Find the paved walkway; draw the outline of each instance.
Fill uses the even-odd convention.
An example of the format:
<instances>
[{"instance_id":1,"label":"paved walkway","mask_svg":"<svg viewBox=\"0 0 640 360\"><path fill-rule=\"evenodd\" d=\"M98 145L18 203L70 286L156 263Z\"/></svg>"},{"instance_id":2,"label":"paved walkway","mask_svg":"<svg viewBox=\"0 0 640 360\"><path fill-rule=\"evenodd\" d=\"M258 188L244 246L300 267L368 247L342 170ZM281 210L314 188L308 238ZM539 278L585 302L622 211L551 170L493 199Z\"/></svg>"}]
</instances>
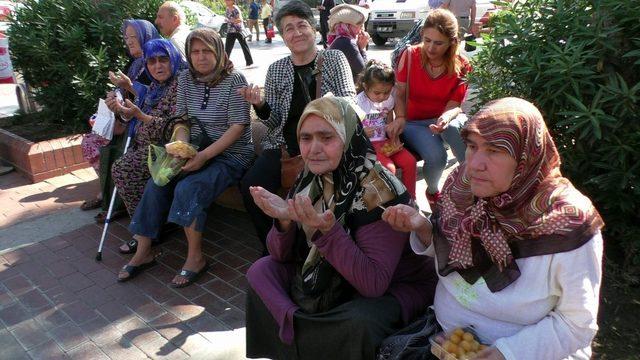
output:
<instances>
[{"instance_id":1,"label":"paved walkway","mask_svg":"<svg viewBox=\"0 0 640 360\"><path fill-rule=\"evenodd\" d=\"M2 359L34 359L75 358L80 359L197 358L244 359L244 302L246 283L244 275L250 264L260 256L260 246L245 213L214 206L209 217L203 249L212 267L197 283L184 289L172 289L167 285L185 260L186 242L181 231L170 234L159 248L162 253L158 265L128 283L116 283L116 273L129 257L117 254L117 247L131 236L126 229L127 220L111 224L101 262L94 261L102 227L92 223L93 212L85 213L76 209L83 199L90 197L98 187L94 176L87 170L30 185L15 173L0 177L0 201L3 205L0 226L0 346ZM16 240L11 237L22 237L16 228L27 228L36 226L39 241ZM63 217L75 223L76 228L62 232L53 230ZM82 214L89 219L77 226ZM19 245L7 246L8 242Z\"/></svg>"},{"instance_id":2,"label":"paved walkway","mask_svg":"<svg viewBox=\"0 0 640 360\"><path fill-rule=\"evenodd\" d=\"M158 265L127 283L118 283L115 278L118 271L127 261L129 256L118 254L117 247L124 241L129 240L128 219L118 221L110 226L101 263L94 260L102 228L93 222L94 211L83 212L78 209L82 201L94 197L99 185L92 169L83 169L67 175L32 184L14 172L0 177L0 338L0 359L118 359L169 358L244 359L245 334L244 328L246 280L244 275L251 263L259 258L262 251L246 213L213 205L204 235L203 250L211 266L208 272L193 285L183 289L173 289L167 285L182 265L187 251L186 241L182 232L170 233L158 248L161 253ZM425 182L421 179L417 184L418 202L422 209L428 207L424 196Z\"/></svg>"}]
</instances>

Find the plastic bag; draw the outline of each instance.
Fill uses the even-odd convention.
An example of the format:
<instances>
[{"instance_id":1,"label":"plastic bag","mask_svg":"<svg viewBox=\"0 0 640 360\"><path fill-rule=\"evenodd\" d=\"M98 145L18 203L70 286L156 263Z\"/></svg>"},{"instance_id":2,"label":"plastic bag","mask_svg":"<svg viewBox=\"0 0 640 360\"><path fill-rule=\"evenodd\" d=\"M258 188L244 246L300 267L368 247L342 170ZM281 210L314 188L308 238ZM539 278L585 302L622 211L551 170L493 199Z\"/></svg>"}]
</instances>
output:
<instances>
[{"instance_id":1,"label":"plastic bag","mask_svg":"<svg viewBox=\"0 0 640 360\"><path fill-rule=\"evenodd\" d=\"M151 175L155 184L159 186L163 186L170 182L173 178L181 172L181 168L185 165L188 159L179 158L169 155L163 147L151 144L149 145L148 164Z\"/></svg>"},{"instance_id":2,"label":"plastic bag","mask_svg":"<svg viewBox=\"0 0 640 360\"><path fill-rule=\"evenodd\" d=\"M113 112L108 108L104 99L100 99L97 112L91 118L90 123L93 119L92 132L97 134L106 139L111 140L113 136L114 130L115 120L115 116Z\"/></svg>"},{"instance_id":3,"label":"plastic bag","mask_svg":"<svg viewBox=\"0 0 640 360\"><path fill-rule=\"evenodd\" d=\"M271 39L275 37L275 33L272 22L267 25L266 37L267 39Z\"/></svg>"}]
</instances>

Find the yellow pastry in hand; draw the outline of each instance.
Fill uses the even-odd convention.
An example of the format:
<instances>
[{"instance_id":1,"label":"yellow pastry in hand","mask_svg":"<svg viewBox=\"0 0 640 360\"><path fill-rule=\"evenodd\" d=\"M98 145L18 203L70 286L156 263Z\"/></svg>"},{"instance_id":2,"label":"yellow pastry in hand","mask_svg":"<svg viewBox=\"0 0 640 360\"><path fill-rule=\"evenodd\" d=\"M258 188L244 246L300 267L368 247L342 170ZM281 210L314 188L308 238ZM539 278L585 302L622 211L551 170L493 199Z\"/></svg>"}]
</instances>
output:
<instances>
[{"instance_id":1,"label":"yellow pastry in hand","mask_svg":"<svg viewBox=\"0 0 640 360\"><path fill-rule=\"evenodd\" d=\"M193 158L197 153L196 149L190 144L179 140L166 144L165 146L167 153L172 154L170 155L178 156L182 158Z\"/></svg>"}]
</instances>

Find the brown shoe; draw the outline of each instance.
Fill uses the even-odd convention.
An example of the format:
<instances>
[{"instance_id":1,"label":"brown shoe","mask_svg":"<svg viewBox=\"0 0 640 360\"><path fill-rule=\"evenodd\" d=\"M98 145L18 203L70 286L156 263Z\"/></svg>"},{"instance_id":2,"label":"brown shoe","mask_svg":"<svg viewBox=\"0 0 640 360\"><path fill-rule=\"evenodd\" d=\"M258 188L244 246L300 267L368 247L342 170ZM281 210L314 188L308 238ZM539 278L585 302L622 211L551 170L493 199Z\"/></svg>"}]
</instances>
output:
<instances>
[{"instance_id":1,"label":"brown shoe","mask_svg":"<svg viewBox=\"0 0 640 360\"><path fill-rule=\"evenodd\" d=\"M94 209L96 209L102 206L102 199L96 198L93 199L84 201L81 205L80 208L81 210L86 211Z\"/></svg>"},{"instance_id":2,"label":"brown shoe","mask_svg":"<svg viewBox=\"0 0 640 360\"><path fill-rule=\"evenodd\" d=\"M122 218L128 215L127 211L123 209L124 210L118 210L114 211L111 215L111 221L116 220L114 219ZM107 216L107 212L105 211L101 211L101 212L97 214L94 218L97 224L104 224Z\"/></svg>"}]
</instances>

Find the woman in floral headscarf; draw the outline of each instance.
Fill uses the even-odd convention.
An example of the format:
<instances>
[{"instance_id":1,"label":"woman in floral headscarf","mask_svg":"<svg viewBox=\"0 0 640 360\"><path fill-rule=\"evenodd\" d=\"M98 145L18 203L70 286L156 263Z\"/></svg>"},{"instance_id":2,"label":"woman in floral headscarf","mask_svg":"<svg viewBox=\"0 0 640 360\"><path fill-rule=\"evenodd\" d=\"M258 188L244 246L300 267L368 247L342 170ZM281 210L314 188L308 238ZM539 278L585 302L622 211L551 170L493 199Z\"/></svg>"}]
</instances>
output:
<instances>
[{"instance_id":1,"label":"woman in floral headscarf","mask_svg":"<svg viewBox=\"0 0 640 360\"><path fill-rule=\"evenodd\" d=\"M431 303L431 298L436 279L430 264L409 251L407 235L395 231L380 219L384 206L408 203L410 197L401 183L376 160L375 152L360 123L361 111L350 99L328 96L310 102L301 116L297 129L298 139L305 168L285 200L260 187L252 187L251 191L257 205L276 221L266 240L271 255L257 261L246 273L251 287L247 304L247 356L283 359L372 359L379 342L386 336L414 317L421 307Z\"/></svg>"},{"instance_id":2,"label":"woman in floral headscarf","mask_svg":"<svg viewBox=\"0 0 640 360\"><path fill-rule=\"evenodd\" d=\"M559 154L540 113L532 103L516 98L505 98L487 104L466 125L461 134L467 143L466 162L452 173L447 180L430 221L422 217L414 209L402 206L387 209L383 216L396 230L412 232L411 245L416 253L435 257L440 280L436 292L433 308L437 317L429 316L424 332L434 331L441 326L446 332L458 327L472 326L483 343L492 345L473 359L589 359L591 352L590 344L596 332L603 243L600 230L604 224L590 200L573 187L570 181L561 175ZM390 359L395 359L400 348L392 337L382 351ZM428 352L428 343L423 350Z\"/></svg>"},{"instance_id":3,"label":"woman in floral headscarf","mask_svg":"<svg viewBox=\"0 0 640 360\"><path fill-rule=\"evenodd\" d=\"M81 146L84 158L88 161L99 175L101 186L101 191L95 199L85 201L81 207L84 210L96 209L102 205L103 211L96 216L97 222L103 222L105 217L109 198L112 192L111 167L114 161L122 155L125 136L123 134L125 126L121 121L117 121L114 130L114 137L110 140L93 133L85 134ZM133 101L136 95L134 84L137 83L146 86L152 82L145 70L145 62L143 58L143 47L149 40L161 38L154 25L148 21L136 19L128 19L123 22L121 31L130 60L123 73L109 73L110 81L117 86L122 99L128 99ZM119 200L111 219L126 214ZM122 119L116 114L118 120ZM104 203L102 199L107 199Z\"/></svg>"},{"instance_id":4,"label":"woman in floral headscarf","mask_svg":"<svg viewBox=\"0 0 640 360\"><path fill-rule=\"evenodd\" d=\"M146 73L153 80L149 86L138 86L137 95L134 103L128 100L121 105L112 93L106 99L125 118L136 118L135 133L127 153L117 160L112 167L112 177L129 215L133 214L140 200L146 183L151 176L147 164L148 148L150 144L157 144L160 140L169 141L172 133L171 129L162 133L169 119L176 109L177 81L179 71L184 70L186 66L179 51L170 41L163 39L155 39L146 43L143 48ZM135 247L132 243L129 247Z\"/></svg>"}]
</instances>

